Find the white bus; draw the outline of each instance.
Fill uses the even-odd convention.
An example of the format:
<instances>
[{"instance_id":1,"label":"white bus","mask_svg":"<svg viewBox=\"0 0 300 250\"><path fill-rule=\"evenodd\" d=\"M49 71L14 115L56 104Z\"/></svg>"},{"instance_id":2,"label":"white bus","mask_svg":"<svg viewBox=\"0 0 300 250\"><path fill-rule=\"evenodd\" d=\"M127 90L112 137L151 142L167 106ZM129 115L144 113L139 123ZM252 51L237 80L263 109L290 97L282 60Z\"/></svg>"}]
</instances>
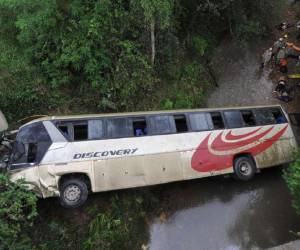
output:
<instances>
[{"instance_id":1,"label":"white bus","mask_svg":"<svg viewBox=\"0 0 300 250\"><path fill-rule=\"evenodd\" d=\"M86 201L88 193L144 186L223 174L233 174L240 180L250 180L259 169L274 166L292 161L294 152L296 148L296 141L286 115L280 106L258 106L251 107L147 112L108 114L68 116L58 116L44 117L30 122L20 127L13 145L11 155L7 164L7 170L13 181L24 177L29 188L44 198L54 196L59 196L62 205L66 207L78 207Z\"/></svg>"}]
</instances>

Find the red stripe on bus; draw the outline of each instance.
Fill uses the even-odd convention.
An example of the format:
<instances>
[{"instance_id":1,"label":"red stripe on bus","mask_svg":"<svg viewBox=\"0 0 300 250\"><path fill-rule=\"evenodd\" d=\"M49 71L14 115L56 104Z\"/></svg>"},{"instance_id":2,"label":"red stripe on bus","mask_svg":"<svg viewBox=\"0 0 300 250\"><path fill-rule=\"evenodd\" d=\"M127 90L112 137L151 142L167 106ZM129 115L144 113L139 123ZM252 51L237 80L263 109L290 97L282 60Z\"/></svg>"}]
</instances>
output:
<instances>
[{"instance_id":1,"label":"red stripe on bus","mask_svg":"<svg viewBox=\"0 0 300 250\"><path fill-rule=\"evenodd\" d=\"M194 153L191 160L191 165L194 170L201 172L205 172L218 171L226 169L232 167L233 158L235 154L244 153L248 153L254 156L264 151L268 148L272 146L284 133L289 125L287 125L281 129L274 135L270 138L265 140L259 140L264 136L271 132L274 127L268 129L260 134L249 139L238 142L231 143L229 142L224 142L221 138L223 131L218 135L211 144L213 150L221 153L224 151L235 150L234 154L222 155L218 155L214 154L209 151L209 140L211 133L202 141ZM241 148L254 142L258 143L245 150ZM223 150L218 150L221 148Z\"/></svg>"},{"instance_id":2,"label":"red stripe on bus","mask_svg":"<svg viewBox=\"0 0 300 250\"><path fill-rule=\"evenodd\" d=\"M254 134L259 131L262 127L261 127L257 129L248 133L240 135L234 135L233 136L232 131L230 131L226 134L225 139L228 140L237 140L242 139Z\"/></svg>"}]
</instances>

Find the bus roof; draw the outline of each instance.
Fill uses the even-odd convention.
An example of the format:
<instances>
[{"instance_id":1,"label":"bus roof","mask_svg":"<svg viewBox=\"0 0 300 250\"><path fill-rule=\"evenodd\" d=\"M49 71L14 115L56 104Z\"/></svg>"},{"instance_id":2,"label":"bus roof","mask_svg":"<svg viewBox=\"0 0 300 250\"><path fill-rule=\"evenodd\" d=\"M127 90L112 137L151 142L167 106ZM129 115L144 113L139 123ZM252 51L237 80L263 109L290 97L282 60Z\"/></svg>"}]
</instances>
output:
<instances>
[{"instance_id":1,"label":"bus roof","mask_svg":"<svg viewBox=\"0 0 300 250\"><path fill-rule=\"evenodd\" d=\"M265 108L278 107L282 108L281 105L262 105L260 106L254 106L232 107L225 107L213 108L191 109L187 109L169 110L147 111L129 112L117 113L87 114L73 115L51 116L47 116L33 120L21 126L22 127L29 124L41 121L58 120L70 120L96 118L106 117L125 116L138 116L156 114L180 113L193 112L199 112L225 110L247 109L261 108Z\"/></svg>"}]
</instances>

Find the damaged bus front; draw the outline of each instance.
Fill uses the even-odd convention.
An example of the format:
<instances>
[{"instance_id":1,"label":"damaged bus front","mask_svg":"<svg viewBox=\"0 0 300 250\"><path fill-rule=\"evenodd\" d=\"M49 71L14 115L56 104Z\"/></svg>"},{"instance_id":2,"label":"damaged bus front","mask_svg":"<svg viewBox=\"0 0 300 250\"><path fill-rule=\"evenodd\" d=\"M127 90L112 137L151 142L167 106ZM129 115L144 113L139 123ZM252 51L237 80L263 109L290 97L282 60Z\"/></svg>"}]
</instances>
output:
<instances>
[{"instance_id":1,"label":"damaged bus front","mask_svg":"<svg viewBox=\"0 0 300 250\"><path fill-rule=\"evenodd\" d=\"M12 144L10 156L6 162L6 169L12 181L20 179L26 180L26 186L40 197L46 198L47 197L59 195L57 188L56 177L51 175L51 173L47 172L47 178L43 179L43 171L37 166L42 165L42 160L44 156L49 149L53 142L44 124L45 123L49 123L51 129L52 123L46 121L32 121L20 127L16 137ZM61 138L64 142L65 140L62 135L53 139Z\"/></svg>"},{"instance_id":2,"label":"damaged bus front","mask_svg":"<svg viewBox=\"0 0 300 250\"><path fill-rule=\"evenodd\" d=\"M40 197L58 196L57 188L51 188L51 182L50 184L40 178L42 175L38 167L53 141L50 137L48 131L43 124L48 122L38 121L31 121L22 126L16 131L7 132L8 124L2 112L0 112L0 131L1 135L0 146L0 166L2 172L7 172L11 180L15 181L19 179L24 179L28 188L36 193ZM57 136L53 139L61 138L63 142L67 140L62 136ZM46 179L50 179L51 174L47 172L48 178ZM50 131L52 126L55 127L50 123ZM57 186L54 182L52 186ZM52 179L55 182L56 178Z\"/></svg>"}]
</instances>

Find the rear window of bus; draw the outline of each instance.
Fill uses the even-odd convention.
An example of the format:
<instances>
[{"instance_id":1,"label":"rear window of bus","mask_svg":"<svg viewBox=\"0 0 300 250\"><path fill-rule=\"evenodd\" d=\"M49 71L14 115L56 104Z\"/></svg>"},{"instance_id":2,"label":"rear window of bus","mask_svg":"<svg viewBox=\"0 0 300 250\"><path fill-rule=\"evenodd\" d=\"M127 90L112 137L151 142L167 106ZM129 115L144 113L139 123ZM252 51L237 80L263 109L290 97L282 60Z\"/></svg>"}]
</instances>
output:
<instances>
[{"instance_id":1,"label":"rear window of bus","mask_svg":"<svg viewBox=\"0 0 300 250\"><path fill-rule=\"evenodd\" d=\"M258 125L269 125L276 124L287 123L287 120L285 116L280 108L261 108L263 109L258 109L254 110L256 118Z\"/></svg>"}]
</instances>

